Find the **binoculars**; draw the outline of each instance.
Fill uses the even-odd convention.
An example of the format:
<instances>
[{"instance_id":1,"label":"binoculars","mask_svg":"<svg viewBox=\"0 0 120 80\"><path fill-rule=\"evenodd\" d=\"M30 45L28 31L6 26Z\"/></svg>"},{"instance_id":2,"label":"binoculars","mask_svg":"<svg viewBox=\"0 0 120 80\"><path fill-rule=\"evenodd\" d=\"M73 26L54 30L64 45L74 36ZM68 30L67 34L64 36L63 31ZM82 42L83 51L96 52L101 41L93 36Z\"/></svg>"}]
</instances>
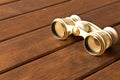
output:
<instances>
[{"instance_id":1,"label":"binoculars","mask_svg":"<svg viewBox=\"0 0 120 80\"><path fill-rule=\"evenodd\" d=\"M99 56L103 54L107 48L108 48L112 45L116 43L118 40L118 35L115 29L111 27L106 27L103 29L100 28L96 25L90 22L82 20L81 19L80 17L76 15L72 15L72 16L64 18L57 18L53 21L52 26L52 31L53 35L56 39L63 40L67 39L69 35L74 34L72 35L79 36L80 36L84 38L84 45L88 53L95 56Z\"/></svg>"}]
</instances>

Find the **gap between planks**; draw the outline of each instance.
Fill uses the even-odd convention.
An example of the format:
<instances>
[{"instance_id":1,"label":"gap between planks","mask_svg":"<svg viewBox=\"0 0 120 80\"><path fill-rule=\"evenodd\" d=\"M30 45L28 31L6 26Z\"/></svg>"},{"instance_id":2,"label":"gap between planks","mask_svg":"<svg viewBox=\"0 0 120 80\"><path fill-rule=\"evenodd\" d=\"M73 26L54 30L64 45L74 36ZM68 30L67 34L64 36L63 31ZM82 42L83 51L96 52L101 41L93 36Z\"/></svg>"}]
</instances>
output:
<instances>
[{"instance_id":1,"label":"gap between planks","mask_svg":"<svg viewBox=\"0 0 120 80\"><path fill-rule=\"evenodd\" d=\"M72 42L70 44L67 44L60 47L56 48L54 50L46 52L44 54L40 54L41 55L35 56L36 57L31 58L21 63L17 64L11 67L10 67L0 72L0 74L3 74L3 73L7 72L16 68L33 61L35 60L38 60L39 58L41 58L52 53L74 44L83 38L78 37L73 37L75 39L75 42ZM82 79L83 77L87 77L89 75L95 72L97 70L102 68L110 64L108 64L102 67L100 66L100 68L97 68L97 69L93 70L94 72L82 76ZM112 62L110 62L111 64ZM72 38L72 36L71 37ZM76 38L76 39L75 38ZM116 58L115 58L116 59ZM105 63L106 64L106 63Z\"/></svg>"},{"instance_id":2,"label":"gap between planks","mask_svg":"<svg viewBox=\"0 0 120 80\"><path fill-rule=\"evenodd\" d=\"M0 1L0 6L5 5L11 3L13 3L21 0L9 0L11 1L1 2Z\"/></svg>"},{"instance_id":3,"label":"gap between planks","mask_svg":"<svg viewBox=\"0 0 120 80\"><path fill-rule=\"evenodd\" d=\"M91 71L97 67L101 66L102 65L103 65L103 63L101 64L100 62L104 62L105 65L109 64L112 61L110 60L114 61L119 58L120 58L120 56L117 52L116 56L115 54L112 54L114 52L116 52L116 50L119 50L118 45L120 48L120 43L113 47L115 49L112 52L112 53L109 52L108 50L104 53L109 53L111 54L103 54L105 55L100 58L92 56L91 56L85 52L84 52L83 47L80 47L82 43L78 42L61 50L56 52L54 52L54 54L49 55L38 60L22 66L15 69L0 76L0 79L2 79L6 80L11 79L13 80L17 78L21 79L21 80L25 78L31 80L39 80L39 79L43 80L47 79L46 80L50 79L48 80L54 80L52 79L59 80L63 80L61 79L68 80L73 80L80 76L81 76L88 72L88 70L89 72L89 66L91 70L90 71ZM79 49L78 48L79 46L82 51L80 51L85 53L86 54L78 54ZM120 27L118 26L114 27L119 31L120 29ZM63 75L62 71L66 71L64 74L64 77L62 77ZM71 52L68 54L67 53L63 53L64 51L67 52ZM54 71L52 72L51 73L48 69L49 69L50 68L51 68L50 70ZM84 65L86 64L89 64L88 67L89 65L88 69L87 66ZM44 72L48 72L46 71L48 70L49 75ZM89 61L89 60L92 60L91 64ZM71 64L71 65L68 66L67 63ZM55 73L57 69L58 71L59 72ZM63 64L66 67L62 67ZM78 52L75 54L73 53L76 52ZM86 73L86 68L87 68L87 72ZM74 52L73 52L70 51L72 51L74 50ZM49 68L47 69L47 70L46 70L46 68ZM72 68L73 71L71 71ZM71 72L69 72L70 69ZM32 71L32 73L29 72ZM57 74L57 75L58 76L54 76L56 75ZM70 79L68 78L69 76L70 78ZM69 56L68 58L66 57ZM65 62L66 64L63 63ZM37 65L35 66L32 65ZM75 66L72 65L77 65ZM55 65L55 70L54 68ZM68 70L67 72L66 69ZM119 33L120 33L120 32L117 32ZM75 47L76 45L76 49ZM82 63L82 67L81 65ZM77 67L77 71L76 69ZM84 70L82 71L80 70ZM60 72L60 76L59 74ZM53 74L54 74L53 76L52 74ZM120 38L120 35L119 36ZM64 54L66 55L63 55ZM72 57L73 56L75 57ZM67 62L66 61L67 59ZM58 63L59 62L61 63ZM44 68L45 67L45 70ZM63 68L65 69L62 69ZM85 70L85 73L84 71ZM72 72L74 73L71 73ZM40 73L42 74L39 74Z\"/></svg>"},{"instance_id":4,"label":"gap between planks","mask_svg":"<svg viewBox=\"0 0 120 80\"><path fill-rule=\"evenodd\" d=\"M75 79L77 80L81 79L81 78L86 80L86 78L90 76L95 74L96 73L100 71L108 66L109 66L118 61L119 59L120 61L120 56L118 56L117 60L115 57L115 60L108 62L110 63L105 63L100 66L97 68L96 68L84 75L79 78ZM118 32L119 37L118 38L118 44L120 44L120 34L119 36L120 33L119 34L120 28L117 27L120 27L120 22L116 24L114 24L111 26L116 25L114 27L117 32Z\"/></svg>"},{"instance_id":5,"label":"gap between planks","mask_svg":"<svg viewBox=\"0 0 120 80\"><path fill-rule=\"evenodd\" d=\"M65 3L70 1L72 0L62 0L64 1L57 2L43 7L38 7L37 9L37 7L34 9L33 9L26 11L18 13L12 15L12 14L8 16L1 18L0 17L0 21L2 21L13 18L19 16L33 12L44 9L50 7L60 4ZM18 0L20 1L22 0ZM14 3L14 5L15 5L15 4Z\"/></svg>"},{"instance_id":6,"label":"gap between planks","mask_svg":"<svg viewBox=\"0 0 120 80\"><path fill-rule=\"evenodd\" d=\"M2 70L5 72L7 70ZM93 12L94 14L94 11ZM90 11L90 13L91 13L91 12ZM29 61L28 60L28 62L29 62ZM21 64L22 64L22 63L21 62Z\"/></svg>"},{"instance_id":7,"label":"gap between planks","mask_svg":"<svg viewBox=\"0 0 120 80\"><path fill-rule=\"evenodd\" d=\"M50 54L62 49L75 43L75 42L79 42L78 41L83 39L80 37L74 37L72 36L70 37L75 39L76 40L70 43L56 48L50 51L45 52L44 54L40 54L36 56L26 60L27 61L24 61L15 65L5 69L1 71L0 70L0 74L3 74L12 70L19 67L29 63L33 61L37 60L48 55L50 55Z\"/></svg>"},{"instance_id":8,"label":"gap between planks","mask_svg":"<svg viewBox=\"0 0 120 80\"><path fill-rule=\"evenodd\" d=\"M0 40L0 42L3 42L8 40L32 32L32 31L35 31L44 28L50 25L50 24L45 24L46 25L41 26L34 29L21 33L6 38L1 40ZM81 15L86 13L94 11L92 11L111 5L111 4L114 4L117 3L119 1L113 2L106 5L94 9L96 9L88 10L89 11L84 12L77 15ZM60 3L56 3L55 5L60 4ZM118 24L118 22L115 23L113 24ZM68 0L68 1L71 1L71 0ZM5 19L5 20L8 20L8 19ZM66 2L65 0L64 2ZM61 2L62 4L63 2ZM111 24L110 26L112 26ZM34 11L33 11L34 12ZM20 15L19 15L20 16ZM17 17L17 16L16 16ZM12 18L13 18L13 17ZM10 18L9 18L10 19Z\"/></svg>"},{"instance_id":9,"label":"gap between planks","mask_svg":"<svg viewBox=\"0 0 120 80\"><path fill-rule=\"evenodd\" d=\"M120 75L120 57L119 60L108 66L94 74L84 79L87 80L94 80L92 79L97 80L95 79L100 80L120 80L119 73Z\"/></svg>"},{"instance_id":10,"label":"gap between planks","mask_svg":"<svg viewBox=\"0 0 120 80\"><path fill-rule=\"evenodd\" d=\"M81 76L73 79L72 77L73 80L84 80L85 79L86 80L86 79L87 77L88 79L87 80L90 80L89 79L89 77L90 75L90 77L96 73L102 70L107 67L108 67L116 62L120 60L120 56L116 56L116 57L109 61L104 63L97 67L93 69L88 72L84 73L86 74L80 75ZM118 43L116 45L118 44L118 47L115 48L119 48L120 46L120 34L119 36L120 32L119 33L120 29L120 22L119 24L117 23L118 24L114 24L111 26L115 28L114 29L118 32L119 40L118 38ZM111 48L108 48L105 53L111 50ZM67 80L71 80L69 77ZM70 44L72 45L76 44L74 43L75 44ZM73 76L75 74L74 72ZM91 80L92 80L92 78L90 78ZM114 25L116 26L113 26ZM115 46L115 45L114 44L114 46ZM109 53L108 52L108 54L109 54ZM77 74L77 73L76 72L76 74Z\"/></svg>"},{"instance_id":11,"label":"gap between planks","mask_svg":"<svg viewBox=\"0 0 120 80\"><path fill-rule=\"evenodd\" d=\"M103 64L96 68L88 72L80 77L79 77L74 80L84 80L85 79L86 80L86 78L92 75L93 75L98 72L102 70L112 64L118 61L119 59L120 61L120 57L117 57L112 60Z\"/></svg>"}]
</instances>

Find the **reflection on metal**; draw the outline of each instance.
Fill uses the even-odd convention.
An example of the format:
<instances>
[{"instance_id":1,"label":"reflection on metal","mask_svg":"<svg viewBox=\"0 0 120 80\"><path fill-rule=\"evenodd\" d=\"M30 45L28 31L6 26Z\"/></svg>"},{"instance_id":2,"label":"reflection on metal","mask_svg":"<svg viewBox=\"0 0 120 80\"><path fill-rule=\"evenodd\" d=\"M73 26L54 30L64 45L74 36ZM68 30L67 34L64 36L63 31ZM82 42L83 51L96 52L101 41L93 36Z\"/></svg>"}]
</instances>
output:
<instances>
[{"instance_id":1,"label":"reflection on metal","mask_svg":"<svg viewBox=\"0 0 120 80\"><path fill-rule=\"evenodd\" d=\"M105 50L113 44L115 44L117 42L118 36L117 32L111 27L107 27L103 29L103 30L94 24L90 22L81 20L81 18L80 17L76 15L72 15L72 16L64 18L58 18L53 21L52 26L52 32L54 36L56 39L65 40L68 36L72 34L76 36L81 36L83 37L85 41L84 40L85 47L89 54L90 53L92 55L98 56L103 54Z\"/></svg>"},{"instance_id":2,"label":"reflection on metal","mask_svg":"<svg viewBox=\"0 0 120 80\"><path fill-rule=\"evenodd\" d=\"M62 18L58 18L53 21L52 26L52 30L53 34L55 37L55 38L63 40L67 38L68 36L72 34L72 30L74 27L77 21L81 21L82 20L78 17L80 16L74 15L70 16L72 17Z\"/></svg>"}]
</instances>

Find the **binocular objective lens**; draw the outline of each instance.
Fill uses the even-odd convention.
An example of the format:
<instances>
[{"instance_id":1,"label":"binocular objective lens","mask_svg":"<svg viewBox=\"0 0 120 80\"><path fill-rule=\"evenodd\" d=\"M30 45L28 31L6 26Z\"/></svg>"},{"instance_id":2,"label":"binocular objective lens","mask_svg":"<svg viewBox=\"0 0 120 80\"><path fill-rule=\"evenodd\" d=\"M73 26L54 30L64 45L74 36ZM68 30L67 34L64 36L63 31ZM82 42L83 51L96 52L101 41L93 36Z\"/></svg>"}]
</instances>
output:
<instances>
[{"instance_id":1,"label":"binocular objective lens","mask_svg":"<svg viewBox=\"0 0 120 80\"><path fill-rule=\"evenodd\" d=\"M59 38L60 38L64 37L65 31L64 33L65 30L64 25L59 22L54 22L52 25L52 31L55 36Z\"/></svg>"},{"instance_id":2,"label":"binocular objective lens","mask_svg":"<svg viewBox=\"0 0 120 80\"><path fill-rule=\"evenodd\" d=\"M88 36L85 40L85 46L88 52L93 53L91 54L96 54L100 52L101 48L101 45L99 40L92 36Z\"/></svg>"}]
</instances>

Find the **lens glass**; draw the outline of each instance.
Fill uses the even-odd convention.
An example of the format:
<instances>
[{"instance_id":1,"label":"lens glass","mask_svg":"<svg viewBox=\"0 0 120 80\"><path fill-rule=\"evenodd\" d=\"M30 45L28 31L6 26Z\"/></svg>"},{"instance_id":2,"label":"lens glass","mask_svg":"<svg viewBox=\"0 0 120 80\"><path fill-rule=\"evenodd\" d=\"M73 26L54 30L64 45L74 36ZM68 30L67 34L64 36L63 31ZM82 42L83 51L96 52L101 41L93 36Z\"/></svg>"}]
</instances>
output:
<instances>
[{"instance_id":1,"label":"lens glass","mask_svg":"<svg viewBox=\"0 0 120 80\"><path fill-rule=\"evenodd\" d=\"M52 27L53 25L53 31L54 35L60 38L64 37L65 31L64 33L65 29L63 24L59 22L54 22L56 23L53 23Z\"/></svg>"},{"instance_id":2,"label":"lens glass","mask_svg":"<svg viewBox=\"0 0 120 80\"><path fill-rule=\"evenodd\" d=\"M91 36L90 36L86 38L85 45L88 51L94 53L99 53L101 49L101 45L98 39L95 38Z\"/></svg>"}]
</instances>

